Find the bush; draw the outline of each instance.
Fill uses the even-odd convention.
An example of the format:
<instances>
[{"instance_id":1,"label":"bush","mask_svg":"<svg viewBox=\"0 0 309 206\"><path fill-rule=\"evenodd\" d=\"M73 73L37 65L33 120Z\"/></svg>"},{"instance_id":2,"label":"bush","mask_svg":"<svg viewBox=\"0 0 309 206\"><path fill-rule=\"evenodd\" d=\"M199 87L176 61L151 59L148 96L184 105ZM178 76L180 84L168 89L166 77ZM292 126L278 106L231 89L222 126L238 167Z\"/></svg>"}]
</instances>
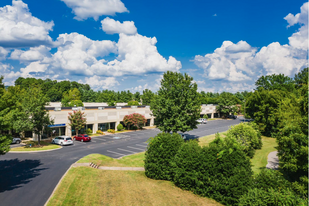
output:
<instances>
[{"instance_id":1,"label":"bush","mask_svg":"<svg viewBox=\"0 0 309 206\"><path fill-rule=\"evenodd\" d=\"M184 142L180 135L176 133L171 134L169 133L158 133L157 136L148 140L149 142L145 156L145 175L150 178L154 179L167 180L172 180L174 176L172 166L172 162L177 152L181 146Z\"/></svg>"},{"instance_id":2,"label":"bush","mask_svg":"<svg viewBox=\"0 0 309 206\"><path fill-rule=\"evenodd\" d=\"M186 143L182 145L176 154L175 157L173 164L174 174L173 183L174 181L175 185L183 189L193 191L195 187L196 184L203 184L198 181L198 172L200 161L200 155L202 148L199 146L197 141L196 141L191 140Z\"/></svg>"},{"instance_id":3,"label":"bush","mask_svg":"<svg viewBox=\"0 0 309 206\"><path fill-rule=\"evenodd\" d=\"M266 206L270 205L273 206L280 206L284 205L288 206L299 205L307 206L308 204L308 199L303 199L294 194L290 189L269 189L266 191L262 189L254 188L255 189L250 189L247 193L240 198L239 203L240 206L261 206L259 205Z\"/></svg>"},{"instance_id":4,"label":"bush","mask_svg":"<svg viewBox=\"0 0 309 206\"><path fill-rule=\"evenodd\" d=\"M206 114L204 115L203 116L204 119L208 119L208 115Z\"/></svg>"},{"instance_id":5,"label":"bush","mask_svg":"<svg viewBox=\"0 0 309 206\"><path fill-rule=\"evenodd\" d=\"M244 194L245 195L252 184L252 179L253 172L252 172L250 160L235 139L221 139L219 135L217 135L216 140L207 147L202 148L199 163L200 161L200 166L197 170L198 174L198 181L193 191L198 194L215 199L217 201L227 205L233 205L237 204L240 197Z\"/></svg>"},{"instance_id":6,"label":"bush","mask_svg":"<svg viewBox=\"0 0 309 206\"><path fill-rule=\"evenodd\" d=\"M242 146L244 152L251 158L253 157L255 153L255 149L261 148L262 145L261 138L260 134L254 127L247 123L241 123L239 124L231 127L228 131L226 136L229 138L233 138L237 140Z\"/></svg>"},{"instance_id":7,"label":"bush","mask_svg":"<svg viewBox=\"0 0 309 206\"><path fill-rule=\"evenodd\" d=\"M122 124L118 124L117 129L118 131L122 131L124 128Z\"/></svg>"},{"instance_id":8,"label":"bush","mask_svg":"<svg viewBox=\"0 0 309 206\"><path fill-rule=\"evenodd\" d=\"M113 129L108 129L107 132L112 133L114 134L115 132L115 130Z\"/></svg>"},{"instance_id":9,"label":"bush","mask_svg":"<svg viewBox=\"0 0 309 206\"><path fill-rule=\"evenodd\" d=\"M91 135L93 133L91 129L89 127L86 131L87 136L88 135Z\"/></svg>"},{"instance_id":10,"label":"bush","mask_svg":"<svg viewBox=\"0 0 309 206\"><path fill-rule=\"evenodd\" d=\"M97 134L99 134L104 135L104 134L101 130L97 130L96 133Z\"/></svg>"},{"instance_id":11,"label":"bush","mask_svg":"<svg viewBox=\"0 0 309 206\"><path fill-rule=\"evenodd\" d=\"M284 178L282 174L278 171L269 169L262 169L261 172L254 177L254 184L251 186L254 188L262 189L264 190L280 188L281 189L286 189L291 187L291 183Z\"/></svg>"},{"instance_id":12,"label":"bush","mask_svg":"<svg viewBox=\"0 0 309 206\"><path fill-rule=\"evenodd\" d=\"M26 148L30 148L30 144L31 146L32 147L41 147L46 146L50 144L51 144L51 140L46 140L42 141L41 139L40 144L41 145L38 145L38 141L27 141L25 147Z\"/></svg>"}]
</instances>

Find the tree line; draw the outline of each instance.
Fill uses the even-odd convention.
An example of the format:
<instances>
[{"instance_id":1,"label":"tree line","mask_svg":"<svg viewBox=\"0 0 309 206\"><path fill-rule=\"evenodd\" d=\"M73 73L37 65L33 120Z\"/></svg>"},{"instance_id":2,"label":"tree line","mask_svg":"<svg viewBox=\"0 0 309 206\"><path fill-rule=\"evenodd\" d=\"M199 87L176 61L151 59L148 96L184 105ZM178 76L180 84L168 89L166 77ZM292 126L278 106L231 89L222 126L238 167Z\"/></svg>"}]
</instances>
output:
<instances>
[{"instance_id":1,"label":"tree line","mask_svg":"<svg viewBox=\"0 0 309 206\"><path fill-rule=\"evenodd\" d=\"M158 92L154 92L148 89L144 89L142 93L138 92L133 93L128 90L126 91L117 91L105 89L106 90L96 91L92 90L90 86L86 84L79 83L75 81L60 81L48 79L43 80L34 78L27 78L19 77L15 82L15 86L18 86L22 89L26 89L30 87L40 87L42 91L46 95L50 102L62 102L62 106L83 106L82 102L106 102L110 106L114 106L118 103L128 103L129 106L142 104L143 105L150 105L155 98ZM249 93L248 91L234 93L225 92L219 93L207 92L201 91L196 98L199 98L201 104L229 104L233 105L238 104L242 104L244 100Z\"/></svg>"}]
</instances>

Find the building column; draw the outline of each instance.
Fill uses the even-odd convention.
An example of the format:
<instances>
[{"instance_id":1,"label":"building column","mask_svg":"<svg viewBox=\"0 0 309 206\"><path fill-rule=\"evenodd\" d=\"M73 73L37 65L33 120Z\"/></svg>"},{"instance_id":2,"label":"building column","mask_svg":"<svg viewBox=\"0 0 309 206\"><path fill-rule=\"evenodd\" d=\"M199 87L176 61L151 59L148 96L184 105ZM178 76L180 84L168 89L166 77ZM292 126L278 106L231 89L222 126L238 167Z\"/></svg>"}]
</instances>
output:
<instances>
[{"instance_id":1,"label":"building column","mask_svg":"<svg viewBox=\"0 0 309 206\"><path fill-rule=\"evenodd\" d=\"M71 126L69 125L66 126L65 134L66 136L70 136L71 138L72 135Z\"/></svg>"},{"instance_id":2,"label":"building column","mask_svg":"<svg viewBox=\"0 0 309 206\"><path fill-rule=\"evenodd\" d=\"M211 118L214 118L214 113L211 113Z\"/></svg>"},{"instance_id":3,"label":"building column","mask_svg":"<svg viewBox=\"0 0 309 206\"><path fill-rule=\"evenodd\" d=\"M32 135L33 141L38 141L38 135L33 132Z\"/></svg>"},{"instance_id":4,"label":"building column","mask_svg":"<svg viewBox=\"0 0 309 206\"><path fill-rule=\"evenodd\" d=\"M154 118L151 118L150 121L150 126L154 126Z\"/></svg>"},{"instance_id":5,"label":"building column","mask_svg":"<svg viewBox=\"0 0 309 206\"><path fill-rule=\"evenodd\" d=\"M116 121L115 127L115 131L119 131L117 129L117 127L120 123L120 121Z\"/></svg>"},{"instance_id":6,"label":"building column","mask_svg":"<svg viewBox=\"0 0 309 206\"><path fill-rule=\"evenodd\" d=\"M93 134L96 134L96 132L98 129L98 123L94 123L93 126L93 132L92 130Z\"/></svg>"}]
</instances>

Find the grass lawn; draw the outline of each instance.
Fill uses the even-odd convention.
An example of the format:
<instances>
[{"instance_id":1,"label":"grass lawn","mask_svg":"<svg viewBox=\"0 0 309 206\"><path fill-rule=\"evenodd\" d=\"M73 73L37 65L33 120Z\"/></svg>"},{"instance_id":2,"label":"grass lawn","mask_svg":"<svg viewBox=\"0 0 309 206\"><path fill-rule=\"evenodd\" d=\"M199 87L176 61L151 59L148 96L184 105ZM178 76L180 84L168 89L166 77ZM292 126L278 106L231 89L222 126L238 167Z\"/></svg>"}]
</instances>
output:
<instances>
[{"instance_id":1,"label":"grass lawn","mask_svg":"<svg viewBox=\"0 0 309 206\"><path fill-rule=\"evenodd\" d=\"M52 144L49 145L48 145L41 147L33 147L29 148L21 147L11 148L10 151L39 151L50 150L54 149L61 148L61 146Z\"/></svg>"},{"instance_id":2,"label":"grass lawn","mask_svg":"<svg viewBox=\"0 0 309 206\"><path fill-rule=\"evenodd\" d=\"M86 156L78 161L78 163L87 163L92 162L96 164L96 165L103 166L122 167L144 167L144 161L143 161L145 157L145 152L140 153L134 154L132 155L126 156L120 159L114 159L110 157L105 156L100 154L91 154Z\"/></svg>"},{"instance_id":3,"label":"grass lawn","mask_svg":"<svg viewBox=\"0 0 309 206\"><path fill-rule=\"evenodd\" d=\"M215 134L211 134L213 135L210 135L202 137L199 138L199 145L202 146L208 146L210 142L212 142L215 138ZM219 133L221 137L225 137L226 133L227 132L221 132L223 133Z\"/></svg>"},{"instance_id":4,"label":"grass lawn","mask_svg":"<svg viewBox=\"0 0 309 206\"><path fill-rule=\"evenodd\" d=\"M256 152L254 156L251 160L253 167L252 165L252 169L255 174L260 172L261 169L266 167L267 163L267 158L269 153L273 151L277 151L275 147L277 146L276 140L277 139L273 138L262 136L262 140L263 144L262 149L258 150L256 150Z\"/></svg>"},{"instance_id":5,"label":"grass lawn","mask_svg":"<svg viewBox=\"0 0 309 206\"><path fill-rule=\"evenodd\" d=\"M134 171L109 171L101 170L85 167L79 167L75 168L71 168L60 184L58 188L47 205L50 206L66 205L70 206L79 205L107 205L111 206L116 205L132 205L136 206L141 205L156 205L161 206L168 205L194 205L198 206L203 205L222 205L213 200L196 195L188 191L184 191L173 185L170 181L154 180L150 179L145 176L144 172Z\"/></svg>"}]
</instances>

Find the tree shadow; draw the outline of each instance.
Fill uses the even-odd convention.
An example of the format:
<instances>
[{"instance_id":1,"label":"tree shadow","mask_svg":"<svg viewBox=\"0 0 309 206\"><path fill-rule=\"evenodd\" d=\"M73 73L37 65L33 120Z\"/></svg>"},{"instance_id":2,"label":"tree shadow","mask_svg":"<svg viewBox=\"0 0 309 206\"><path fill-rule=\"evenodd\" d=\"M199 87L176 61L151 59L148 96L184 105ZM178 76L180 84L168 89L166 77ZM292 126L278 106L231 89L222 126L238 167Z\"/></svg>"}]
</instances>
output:
<instances>
[{"instance_id":1,"label":"tree shadow","mask_svg":"<svg viewBox=\"0 0 309 206\"><path fill-rule=\"evenodd\" d=\"M26 184L31 181L31 179L39 175L40 175L40 171L44 170L47 168L35 169L38 167L43 164L38 160L20 160L16 158L17 159L8 160L4 160L0 161L0 193L8 190L12 190L16 188L18 188L22 186L22 184Z\"/></svg>"}]
</instances>

